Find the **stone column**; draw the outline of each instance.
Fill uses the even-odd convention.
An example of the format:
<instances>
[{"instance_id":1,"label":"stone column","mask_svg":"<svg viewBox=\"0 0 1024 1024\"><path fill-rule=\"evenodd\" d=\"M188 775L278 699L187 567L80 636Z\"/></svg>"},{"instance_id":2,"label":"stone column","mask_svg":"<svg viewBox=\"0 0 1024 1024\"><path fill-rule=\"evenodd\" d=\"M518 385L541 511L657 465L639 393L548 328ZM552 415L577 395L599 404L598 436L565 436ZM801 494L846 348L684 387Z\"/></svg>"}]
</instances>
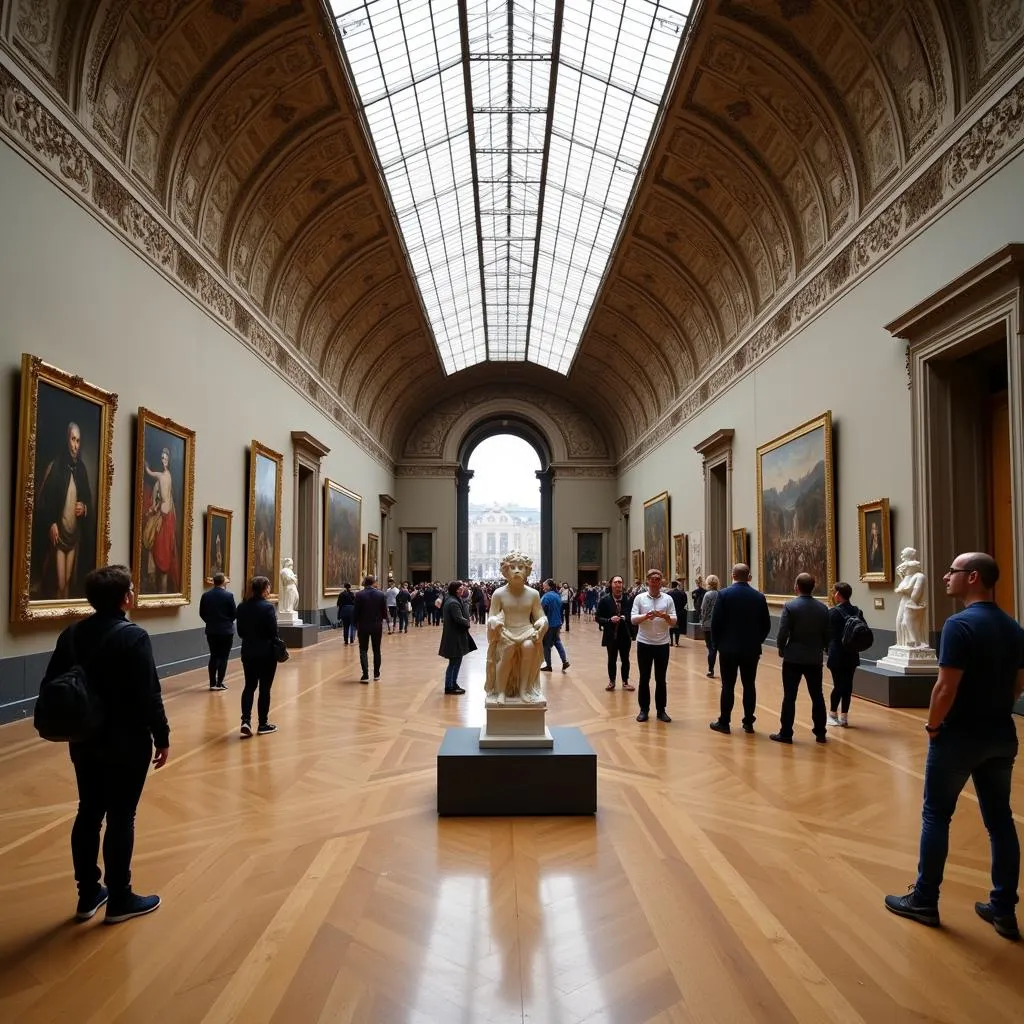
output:
<instances>
[{"instance_id":1,"label":"stone column","mask_svg":"<svg viewBox=\"0 0 1024 1024\"><path fill-rule=\"evenodd\" d=\"M474 475L473 471L467 470L459 467L456 471L457 505L456 513L457 525L456 552L457 556L456 573L459 579L467 579L469 572L469 500L470 482Z\"/></svg>"}]
</instances>

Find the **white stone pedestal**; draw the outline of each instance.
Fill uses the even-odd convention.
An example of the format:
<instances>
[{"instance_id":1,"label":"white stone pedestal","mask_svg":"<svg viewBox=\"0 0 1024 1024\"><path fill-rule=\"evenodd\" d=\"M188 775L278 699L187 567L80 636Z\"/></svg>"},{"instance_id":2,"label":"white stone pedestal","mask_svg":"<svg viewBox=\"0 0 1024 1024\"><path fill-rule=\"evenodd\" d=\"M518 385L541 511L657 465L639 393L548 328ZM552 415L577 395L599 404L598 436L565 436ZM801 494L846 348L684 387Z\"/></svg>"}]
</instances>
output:
<instances>
[{"instance_id":1,"label":"white stone pedestal","mask_svg":"<svg viewBox=\"0 0 1024 1024\"><path fill-rule=\"evenodd\" d=\"M277 621L279 625L292 626L298 626L303 624L297 611L292 610L286 612L278 611L277 616Z\"/></svg>"},{"instance_id":2,"label":"white stone pedestal","mask_svg":"<svg viewBox=\"0 0 1024 1024\"><path fill-rule=\"evenodd\" d=\"M518 700L510 700L500 704L494 698L488 698L485 705L487 723L480 729L479 744L480 748L553 748L554 742L552 735L545 724L547 706L546 701L529 703Z\"/></svg>"},{"instance_id":3,"label":"white stone pedestal","mask_svg":"<svg viewBox=\"0 0 1024 1024\"><path fill-rule=\"evenodd\" d=\"M930 646L912 647L894 645L890 647L886 656L876 662L876 666L907 675L922 674L936 675L938 671L936 652Z\"/></svg>"}]
</instances>

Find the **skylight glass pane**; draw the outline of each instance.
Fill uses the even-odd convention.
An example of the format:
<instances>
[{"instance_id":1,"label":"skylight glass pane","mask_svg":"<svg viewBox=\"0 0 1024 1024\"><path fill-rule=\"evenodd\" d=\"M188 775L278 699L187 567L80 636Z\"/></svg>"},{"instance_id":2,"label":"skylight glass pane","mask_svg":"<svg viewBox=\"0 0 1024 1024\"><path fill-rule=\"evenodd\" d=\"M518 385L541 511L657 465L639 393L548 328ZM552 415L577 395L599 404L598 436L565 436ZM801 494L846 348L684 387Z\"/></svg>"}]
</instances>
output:
<instances>
[{"instance_id":1,"label":"skylight glass pane","mask_svg":"<svg viewBox=\"0 0 1024 1024\"><path fill-rule=\"evenodd\" d=\"M339 35L445 371L451 373L484 360L530 360L567 374L598 291L685 33L692 0L564 0L559 53L553 53L555 0L467 0L464 26L455 0L331 0ZM559 61L555 95L550 92L552 60ZM462 62L468 57L468 86Z\"/></svg>"}]
</instances>

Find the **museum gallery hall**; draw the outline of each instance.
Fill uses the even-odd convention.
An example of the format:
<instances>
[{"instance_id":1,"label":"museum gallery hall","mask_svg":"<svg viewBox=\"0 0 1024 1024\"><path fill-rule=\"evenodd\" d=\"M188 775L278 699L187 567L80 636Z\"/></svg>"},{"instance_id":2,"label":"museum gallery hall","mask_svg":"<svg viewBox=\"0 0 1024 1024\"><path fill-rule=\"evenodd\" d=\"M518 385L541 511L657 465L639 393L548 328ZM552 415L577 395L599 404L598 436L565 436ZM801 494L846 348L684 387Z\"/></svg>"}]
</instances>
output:
<instances>
[{"instance_id":1,"label":"museum gallery hall","mask_svg":"<svg viewBox=\"0 0 1024 1024\"><path fill-rule=\"evenodd\" d=\"M950 826L937 927L918 875L924 789L989 663L1010 664L1013 644L974 650L954 705L945 705L961 606L979 599L1015 635L1024 604L1024 4L1005 0L0 0L0 579L0 1009L8 1022L706 1022L1013 1022L1024 1015L1024 950L998 909L1009 833L1024 824L1024 784L1008 775L1024 704L1000 703L1000 820L991 847L974 782L966 782ZM823 725L804 688L790 729L783 703L799 616L825 623L846 583L868 629L851 671L852 702ZM33 724L78 657L82 699L106 702L87 743L47 742ZM485 501L480 456L511 435L537 460L506 505ZM756 700L723 712L732 652L707 649L726 624L757 636ZM580 591L640 621L599 624L585 606L560 627L565 659L543 672L562 603ZM122 771L116 726L144 713L148 773ZM384 626L374 679L373 615L413 597L410 629ZM468 624L453 580L485 585L492 607ZM81 869L106 812L106 890ZM767 603L739 611L730 585L739 562ZM632 668L612 683L604 640L631 647ZM988 553L1000 567L994 590L959 556ZM71 650L121 609L133 625ZM348 643L346 584L356 596L357 638ZM157 676L171 736L167 747L154 694Z\"/></svg>"}]
</instances>

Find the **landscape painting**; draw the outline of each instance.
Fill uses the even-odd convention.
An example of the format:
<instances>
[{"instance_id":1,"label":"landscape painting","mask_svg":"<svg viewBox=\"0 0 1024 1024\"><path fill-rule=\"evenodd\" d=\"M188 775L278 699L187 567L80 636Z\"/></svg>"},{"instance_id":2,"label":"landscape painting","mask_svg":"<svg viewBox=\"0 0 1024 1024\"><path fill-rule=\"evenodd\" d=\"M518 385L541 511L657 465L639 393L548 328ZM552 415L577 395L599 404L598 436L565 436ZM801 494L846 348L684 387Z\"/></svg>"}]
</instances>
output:
<instances>
[{"instance_id":1,"label":"landscape painting","mask_svg":"<svg viewBox=\"0 0 1024 1024\"><path fill-rule=\"evenodd\" d=\"M666 491L644 502L644 549L646 570L657 569L666 577L671 575L669 559L670 550L669 495Z\"/></svg>"},{"instance_id":2,"label":"landscape painting","mask_svg":"<svg viewBox=\"0 0 1024 1024\"><path fill-rule=\"evenodd\" d=\"M769 600L786 602L792 595L796 576L805 571L816 578L815 597L828 598L835 579L835 542L831 411L827 412L757 449L758 540L759 582Z\"/></svg>"}]
</instances>

